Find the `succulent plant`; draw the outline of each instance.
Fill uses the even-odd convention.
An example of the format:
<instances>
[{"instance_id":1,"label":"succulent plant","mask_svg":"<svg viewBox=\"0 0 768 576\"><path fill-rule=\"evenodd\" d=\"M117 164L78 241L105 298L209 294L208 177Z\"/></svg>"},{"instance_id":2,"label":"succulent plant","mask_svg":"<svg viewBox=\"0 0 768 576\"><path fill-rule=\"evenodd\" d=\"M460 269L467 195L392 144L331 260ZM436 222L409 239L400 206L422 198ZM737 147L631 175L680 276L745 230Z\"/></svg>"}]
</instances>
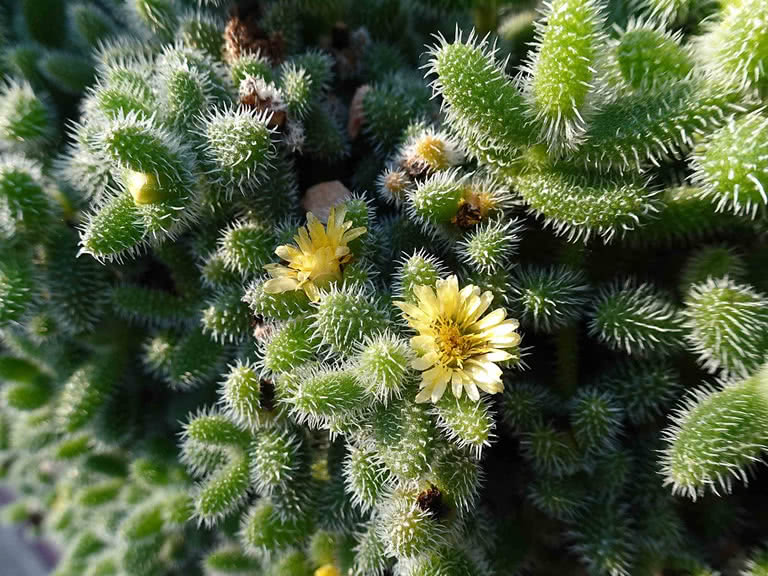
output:
<instances>
[{"instance_id":1,"label":"succulent plant","mask_svg":"<svg viewBox=\"0 0 768 576\"><path fill-rule=\"evenodd\" d=\"M555 0L542 4L481 0L259 0L252 2L157 0L27 0L3 3L0 20L0 476L18 494L2 518L35 526L60 547L56 576L506 576L532 574L637 575L767 574L764 494L745 485L766 481L759 465L768 449L768 252L766 216L768 177L768 1L623 0Z\"/></svg>"}]
</instances>

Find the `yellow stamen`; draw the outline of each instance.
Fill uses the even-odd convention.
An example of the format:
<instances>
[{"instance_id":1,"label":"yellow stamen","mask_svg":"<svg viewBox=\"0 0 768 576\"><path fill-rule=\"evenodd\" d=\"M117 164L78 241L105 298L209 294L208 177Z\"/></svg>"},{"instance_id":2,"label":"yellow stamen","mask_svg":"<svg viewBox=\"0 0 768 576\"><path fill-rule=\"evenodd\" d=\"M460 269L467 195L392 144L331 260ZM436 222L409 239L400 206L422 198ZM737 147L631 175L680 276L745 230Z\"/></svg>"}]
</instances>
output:
<instances>
[{"instance_id":1,"label":"yellow stamen","mask_svg":"<svg viewBox=\"0 0 768 576\"><path fill-rule=\"evenodd\" d=\"M435 340L440 350L440 363L448 367L461 367L463 362L468 356L470 349L470 344L469 339L462 335L457 325L453 322L447 322L443 320L439 322L436 328L437 335Z\"/></svg>"}]
</instances>

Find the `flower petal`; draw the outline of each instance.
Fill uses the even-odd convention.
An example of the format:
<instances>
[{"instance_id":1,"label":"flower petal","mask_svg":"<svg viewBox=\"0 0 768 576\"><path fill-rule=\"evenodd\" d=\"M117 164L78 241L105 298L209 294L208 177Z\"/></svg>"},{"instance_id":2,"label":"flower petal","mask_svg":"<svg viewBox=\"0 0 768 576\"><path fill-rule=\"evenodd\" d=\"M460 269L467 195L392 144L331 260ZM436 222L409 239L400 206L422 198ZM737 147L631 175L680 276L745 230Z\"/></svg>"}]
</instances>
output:
<instances>
[{"instance_id":1,"label":"flower petal","mask_svg":"<svg viewBox=\"0 0 768 576\"><path fill-rule=\"evenodd\" d=\"M472 285L468 285L463 288L459 291L459 296L462 301L468 301L471 296L480 296L480 289L476 286Z\"/></svg>"},{"instance_id":2,"label":"flower petal","mask_svg":"<svg viewBox=\"0 0 768 576\"><path fill-rule=\"evenodd\" d=\"M472 361L465 369L474 384L478 386L490 394L494 394L503 390L503 385L501 382L501 377L502 371L494 363L479 363Z\"/></svg>"},{"instance_id":3,"label":"flower petal","mask_svg":"<svg viewBox=\"0 0 768 576\"><path fill-rule=\"evenodd\" d=\"M312 302L316 302L320 300L320 291L314 283L310 282L306 282L303 286L304 291L308 297Z\"/></svg>"},{"instance_id":4,"label":"flower petal","mask_svg":"<svg viewBox=\"0 0 768 576\"><path fill-rule=\"evenodd\" d=\"M489 344L495 347L503 348L507 348L516 346L521 342L521 337L518 333L514 332L510 332L509 334L500 336L495 334L491 336L488 340Z\"/></svg>"},{"instance_id":5,"label":"flower petal","mask_svg":"<svg viewBox=\"0 0 768 576\"><path fill-rule=\"evenodd\" d=\"M463 317L460 321L466 326L470 326L477 321L476 320L482 316L491 305L493 298L493 294L489 291L479 295L479 288L476 294L472 294L471 298L467 302L467 304L463 312Z\"/></svg>"},{"instance_id":6,"label":"flower petal","mask_svg":"<svg viewBox=\"0 0 768 576\"><path fill-rule=\"evenodd\" d=\"M276 263L269 263L264 265L264 269L273 277L290 276L292 277L295 276L295 271L280 264Z\"/></svg>"},{"instance_id":7,"label":"flower petal","mask_svg":"<svg viewBox=\"0 0 768 576\"><path fill-rule=\"evenodd\" d=\"M419 301L419 308L426 314L433 318L439 317L440 313L440 306L433 290L430 286L418 285L413 287L413 292Z\"/></svg>"},{"instance_id":8,"label":"flower petal","mask_svg":"<svg viewBox=\"0 0 768 576\"><path fill-rule=\"evenodd\" d=\"M424 371L434 366L437 361L438 357L437 353L433 352L425 355L414 359L410 362L410 366L414 369L420 371Z\"/></svg>"},{"instance_id":9,"label":"flower petal","mask_svg":"<svg viewBox=\"0 0 768 576\"><path fill-rule=\"evenodd\" d=\"M474 401L478 401L480 399L480 395L477 387L472 380L468 380L464 382L464 386L470 399Z\"/></svg>"},{"instance_id":10,"label":"flower petal","mask_svg":"<svg viewBox=\"0 0 768 576\"><path fill-rule=\"evenodd\" d=\"M454 274L444 280L438 280L436 284L436 297L442 312L442 316L446 318L454 318L460 303L458 284L458 279Z\"/></svg>"},{"instance_id":11,"label":"flower petal","mask_svg":"<svg viewBox=\"0 0 768 576\"><path fill-rule=\"evenodd\" d=\"M367 232L367 227L356 227L344 233L342 239L344 243L348 243L361 236Z\"/></svg>"},{"instance_id":12,"label":"flower petal","mask_svg":"<svg viewBox=\"0 0 768 576\"><path fill-rule=\"evenodd\" d=\"M421 351L425 352L436 349L436 344L433 335L420 334L420 335L412 337L410 340L411 347L418 352Z\"/></svg>"},{"instance_id":13,"label":"flower petal","mask_svg":"<svg viewBox=\"0 0 768 576\"><path fill-rule=\"evenodd\" d=\"M513 358L513 355L505 351L496 349L491 349L491 350L483 354L473 357L473 360L476 360L480 362L502 362Z\"/></svg>"},{"instance_id":14,"label":"flower petal","mask_svg":"<svg viewBox=\"0 0 768 576\"><path fill-rule=\"evenodd\" d=\"M326 246L328 245L328 240L325 228L321 222L316 218L312 212L307 212L307 223L306 227L309 233L312 243L315 248Z\"/></svg>"},{"instance_id":15,"label":"flower petal","mask_svg":"<svg viewBox=\"0 0 768 576\"><path fill-rule=\"evenodd\" d=\"M519 322L515 319L507 319L493 326L488 327L483 330L489 337L498 336L504 336L515 332L519 327ZM475 326L480 323L479 322L475 324Z\"/></svg>"},{"instance_id":16,"label":"flower petal","mask_svg":"<svg viewBox=\"0 0 768 576\"><path fill-rule=\"evenodd\" d=\"M429 386L433 386L440 382L447 383L450 378L451 371L438 365L423 373L423 382Z\"/></svg>"},{"instance_id":17,"label":"flower petal","mask_svg":"<svg viewBox=\"0 0 768 576\"><path fill-rule=\"evenodd\" d=\"M455 397L460 399L462 396L463 388L463 384L464 380L460 371L457 370L453 372L451 380L452 388L452 392Z\"/></svg>"},{"instance_id":18,"label":"flower petal","mask_svg":"<svg viewBox=\"0 0 768 576\"><path fill-rule=\"evenodd\" d=\"M305 227L300 227L296 236L293 237L302 252L307 253L313 253L313 247L312 242L307 231Z\"/></svg>"},{"instance_id":19,"label":"flower petal","mask_svg":"<svg viewBox=\"0 0 768 576\"><path fill-rule=\"evenodd\" d=\"M447 379L439 381L435 386L432 391L431 398L432 403L436 403L440 400L444 393L448 383L448 377Z\"/></svg>"},{"instance_id":20,"label":"flower petal","mask_svg":"<svg viewBox=\"0 0 768 576\"><path fill-rule=\"evenodd\" d=\"M473 332L480 332L496 326L503 322L506 317L506 310L503 308L498 308L484 317L470 325L468 329Z\"/></svg>"},{"instance_id":21,"label":"flower petal","mask_svg":"<svg viewBox=\"0 0 768 576\"><path fill-rule=\"evenodd\" d=\"M483 362L473 359L466 363L465 367L465 371L474 381L478 383L493 382L500 379L502 371L497 365L491 362Z\"/></svg>"},{"instance_id":22,"label":"flower petal","mask_svg":"<svg viewBox=\"0 0 768 576\"><path fill-rule=\"evenodd\" d=\"M427 314L414 304L401 301L396 301L392 303L403 311L405 318L410 324L414 321L419 322L425 322L429 323L431 319Z\"/></svg>"},{"instance_id":23,"label":"flower petal","mask_svg":"<svg viewBox=\"0 0 768 576\"><path fill-rule=\"evenodd\" d=\"M290 245L281 245L276 248L275 254L284 260L289 261L293 260L301 255L301 251L297 247Z\"/></svg>"},{"instance_id":24,"label":"flower petal","mask_svg":"<svg viewBox=\"0 0 768 576\"><path fill-rule=\"evenodd\" d=\"M415 400L416 403L425 403L430 401L432 392L431 388L425 387L416 395Z\"/></svg>"},{"instance_id":25,"label":"flower petal","mask_svg":"<svg viewBox=\"0 0 768 576\"><path fill-rule=\"evenodd\" d=\"M275 294L294 290L298 288L298 282L296 279L287 277L281 277L277 278L272 278L263 283L263 292L270 294Z\"/></svg>"}]
</instances>

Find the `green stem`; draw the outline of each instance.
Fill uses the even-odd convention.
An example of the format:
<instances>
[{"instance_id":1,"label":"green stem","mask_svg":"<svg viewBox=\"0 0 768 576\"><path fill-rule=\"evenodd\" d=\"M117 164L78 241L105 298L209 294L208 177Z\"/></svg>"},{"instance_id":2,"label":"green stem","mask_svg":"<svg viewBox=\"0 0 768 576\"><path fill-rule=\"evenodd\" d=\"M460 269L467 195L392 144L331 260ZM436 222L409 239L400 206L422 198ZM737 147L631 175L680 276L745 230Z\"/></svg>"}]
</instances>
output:
<instances>
[{"instance_id":1,"label":"green stem","mask_svg":"<svg viewBox=\"0 0 768 576\"><path fill-rule=\"evenodd\" d=\"M555 379L558 392L565 398L571 397L578 385L578 325L564 327L554 336L555 340L556 354Z\"/></svg>"},{"instance_id":2,"label":"green stem","mask_svg":"<svg viewBox=\"0 0 768 576\"><path fill-rule=\"evenodd\" d=\"M498 15L497 0L477 0L474 9L474 23L477 34L481 37L485 36L487 33L496 31L498 24L497 19Z\"/></svg>"},{"instance_id":3,"label":"green stem","mask_svg":"<svg viewBox=\"0 0 768 576\"><path fill-rule=\"evenodd\" d=\"M559 394L564 398L570 398L578 385L579 352L578 347L579 335L578 324L563 327L554 337L556 352L555 380ZM584 267L586 253L582 246L575 244L570 243L561 245L558 251L558 261L574 268Z\"/></svg>"}]
</instances>

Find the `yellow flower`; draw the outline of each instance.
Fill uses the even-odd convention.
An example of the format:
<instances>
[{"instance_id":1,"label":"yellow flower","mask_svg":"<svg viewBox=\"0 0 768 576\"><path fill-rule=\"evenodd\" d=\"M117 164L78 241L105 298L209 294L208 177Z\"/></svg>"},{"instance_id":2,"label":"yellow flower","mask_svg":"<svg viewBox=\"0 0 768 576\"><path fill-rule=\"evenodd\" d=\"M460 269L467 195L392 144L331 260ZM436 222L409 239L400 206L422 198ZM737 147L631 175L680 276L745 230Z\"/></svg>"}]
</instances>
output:
<instances>
[{"instance_id":1,"label":"yellow flower","mask_svg":"<svg viewBox=\"0 0 768 576\"><path fill-rule=\"evenodd\" d=\"M516 331L519 325L518 320L506 319L506 311L501 307L485 315L494 297L491 292L481 293L481 289L470 284L459 291L456 275L446 279L437 281L436 290L428 286L417 286L412 290L417 299L415 304L399 301L393 303L402 310L409 326L419 333L411 339L411 346L419 356L412 362L412 367L422 372L421 390L416 397L416 402L438 402L450 382L454 396L461 398L464 389L472 400L479 400L479 388L490 394L502 392L501 369L495 364L513 358L512 354L504 350L518 346L521 337Z\"/></svg>"},{"instance_id":2,"label":"yellow flower","mask_svg":"<svg viewBox=\"0 0 768 576\"><path fill-rule=\"evenodd\" d=\"M314 576L341 576L340 570L331 564L327 564L314 571Z\"/></svg>"},{"instance_id":3,"label":"yellow flower","mask_svg":"<svg viewBox=\"0 0 768 576\"><path fill-rule=\"evenodd\" d=\"M320 290L342 279L341 265L349 261L353 257L347 244L367 232L365 227L352 228L352 222L344 220L346 209L342 207L338 209L331 208L328 220L327 229L311 212L307 213L307 226L299 228L298 234L294 238L296 245L280 245L275 252L280 258L287 261L287 265L275 263L264 266L271 278L264 283L264 291L268 293L277 293L302 289L313 302L320 298Z\"/></svg>"}]
</instances>

